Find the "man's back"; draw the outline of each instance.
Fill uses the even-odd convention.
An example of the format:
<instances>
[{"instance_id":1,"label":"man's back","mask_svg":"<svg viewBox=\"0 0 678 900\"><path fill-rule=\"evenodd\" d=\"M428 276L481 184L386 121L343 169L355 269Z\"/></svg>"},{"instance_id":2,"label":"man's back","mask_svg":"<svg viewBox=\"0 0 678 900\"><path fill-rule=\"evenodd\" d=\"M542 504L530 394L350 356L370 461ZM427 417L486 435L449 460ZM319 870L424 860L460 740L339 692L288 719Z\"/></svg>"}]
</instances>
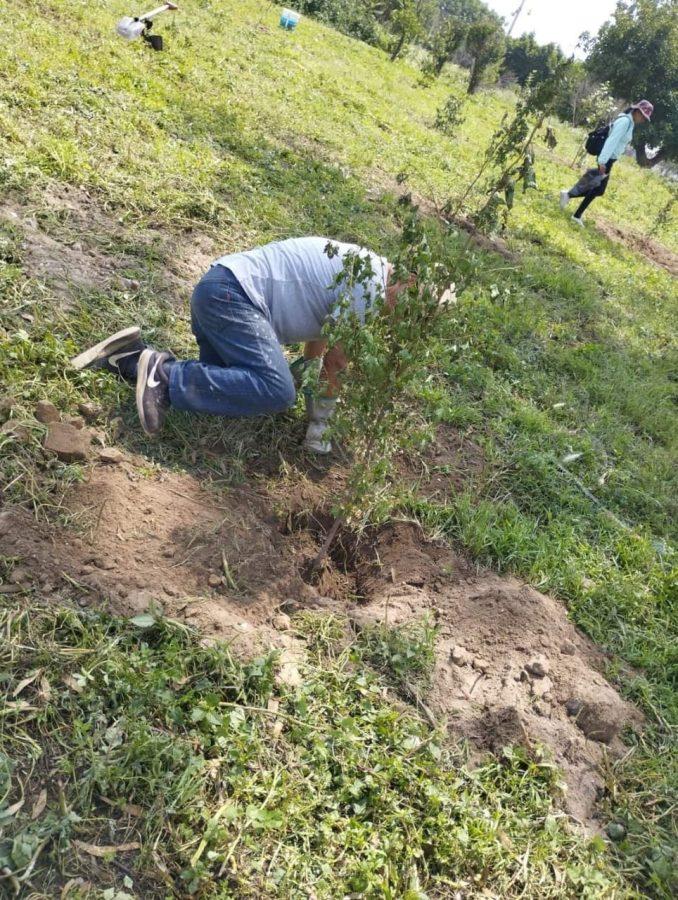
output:
<instances>
[{"instance_id":1,"label":"man's back","mask_svg":"<svg viewBox=\"0 0 678 900\"><path fill-rule=\"evenodd\" d=\"M281 344L317 340L341 293L335 282L344 267L344 257L349 252L360 252L361 256L369 256L375 276L367 291L360 285L353 288L353 307L362 320L366 307L373 301L377 293L385 291L388 267L386 259L357 246L316 236L290 239L272 243L244 252L221 257L214 263L229 269L233 273L252 302L268 316ZM329 242L338 252L331 259L325 251Z\"/></svg>"}]
</instances>

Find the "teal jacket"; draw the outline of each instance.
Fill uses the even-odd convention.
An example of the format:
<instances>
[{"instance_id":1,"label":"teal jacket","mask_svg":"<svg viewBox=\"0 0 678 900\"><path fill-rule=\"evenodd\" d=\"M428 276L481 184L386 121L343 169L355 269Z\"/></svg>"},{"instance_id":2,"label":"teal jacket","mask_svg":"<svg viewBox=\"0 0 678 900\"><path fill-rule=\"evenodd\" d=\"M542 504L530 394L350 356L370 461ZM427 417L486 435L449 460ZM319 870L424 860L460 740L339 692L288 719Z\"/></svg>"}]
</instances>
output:
<instances>
[{"instance_id":1,"label":"teal jacket","mask_svg":"<svg viewBox=\"0 0 678 900\"><path fill-rule=\"evenodd\" d=\"M612 125L608 136L601 152L598 157L598 163L605 165L611 160L616 160L621 157L632 138L634 130L634 123L631 113L624 113L617 118Z\"/></svg>"}]
</instances>

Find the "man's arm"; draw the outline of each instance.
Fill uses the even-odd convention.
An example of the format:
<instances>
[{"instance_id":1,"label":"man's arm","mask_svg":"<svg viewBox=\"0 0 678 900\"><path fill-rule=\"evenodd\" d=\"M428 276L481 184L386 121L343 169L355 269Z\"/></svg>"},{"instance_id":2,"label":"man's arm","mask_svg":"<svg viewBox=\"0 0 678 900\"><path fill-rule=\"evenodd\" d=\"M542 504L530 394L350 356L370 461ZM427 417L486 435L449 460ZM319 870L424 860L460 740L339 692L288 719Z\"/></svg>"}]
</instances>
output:
<instances>
[{"instance_id":1,"label":"man's arm","mask_svg":"<svg viewBox=\"0 0 678 900\"><path fill-rule=\"evenodd\" d=\"M340 390L340 374L346 367L348 361L340 344L335 345L326 353L327 340L319 340L306 343L304 350L304 359L309 360L323 357L323 361L320 375L321 381L327 385L326 397L336 397Z\"/></svg>"}]
</instances>

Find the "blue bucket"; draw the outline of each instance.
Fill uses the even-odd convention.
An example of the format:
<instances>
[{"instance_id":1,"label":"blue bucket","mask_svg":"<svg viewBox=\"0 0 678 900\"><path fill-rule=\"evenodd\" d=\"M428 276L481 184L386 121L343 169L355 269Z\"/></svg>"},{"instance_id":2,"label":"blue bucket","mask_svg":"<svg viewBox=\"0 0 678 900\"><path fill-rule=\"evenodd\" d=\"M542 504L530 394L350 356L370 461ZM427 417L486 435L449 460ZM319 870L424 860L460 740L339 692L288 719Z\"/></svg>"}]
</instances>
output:
<instances>
[{"instance_id":1,"label":"blue bucket","mask_svg":"<svg viewBox=\"0 0 678 900\"><path fill-rule=\"evenodd\" d=\"M286 30L294 31L301 17L298 12L288 9L283 9L280 19L280 26Z\"/></svg>"}]
</instances>

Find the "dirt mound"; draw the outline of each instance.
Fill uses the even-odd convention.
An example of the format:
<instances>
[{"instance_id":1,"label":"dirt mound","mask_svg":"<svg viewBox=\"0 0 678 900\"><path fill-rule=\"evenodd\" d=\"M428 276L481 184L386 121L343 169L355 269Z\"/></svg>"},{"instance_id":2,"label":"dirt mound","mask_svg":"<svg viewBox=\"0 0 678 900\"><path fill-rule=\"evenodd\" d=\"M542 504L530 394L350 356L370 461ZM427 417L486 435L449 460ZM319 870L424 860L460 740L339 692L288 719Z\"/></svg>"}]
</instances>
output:
<instances>
[{"instance_id":1,"label":"dirt mound","mask_svg":"<svg viewBox=\"0 0 678 900\"><path fill-rule=\"evenodd\" d=\"M620 243L643 256L656 265L665 269L674 276L678 276L678 256L669 249L658 242L644 235L622 229L608 221L597 219L596 224L597 229L610 240Z\"/></svg>"},{"instance_id":2,"label":"dirt mound","mask_svg":"<svg viewBox=\"0 0 678 900\"><path fill-rule=\"evenodd\" d=\"M550 748L569 786L564 804L571 814L582 821L590 822L603 781L601 769L608 754L617 755L624 751L619 736L625 725L641 723L641 716L631 704L625 702L601 674L606 657L569 622L564 606L516 579L478 570L444 547L423 541L415 526L396 526L382 532L371 551L376 562L363 562L362 593L371 596L370 602L352 613L358 624L385 621L395 626L429 613L440 627L433 687L426 703L449 724L450 734L466 736L474 747L499 752L508 744L520 744L532 750L537 744Z\"/></svg>"},{"instance_id":3,"label":"dirt mound","mask_svg":"<svg viewBox=\"0 0 678 900\"><path fill-rule=\"evenodd\" d=\"M301 602L316 593L297 574L294 545L281 535L266 500L247 488L224 492L216 499L189 476L163 474L157 477L141 477L129 458L119 466L100 465L92 469L89 482L75 487L68 500L69 513L76 518L77 530L38 527L29 513L18 508L0 514L0 556L19 561L11 576L20 584L40 586L41 592L57 599L76 596L80 605L103 604L114 612L129 616L154 607L196 626L209 637L237 642L239 651L249 654L276 643L277 631L268 625L285 601Z\"/></svg>"},{"instance_id":4,"label":"dirt mound","mask_svg":"<svg viewBox=\"0 0 678 900\"><path fill-rule=\"evenodd\" d=\"M284 510L277 516L271 497L245 487L213 493L188 474L148 475L141 459L125 456L115 465L94 464L88 482L72 488L65 507L76 528L40 527L25 509L8 509L0 514L0 556L6 559L2 593L36 590L55 601L99 606L127 616L154 609L199 628L208 640L234 641L236 652L247 655L274 647L283 651L283 679L298 684L303 646L292 633L286 612L312 607L346 615L358 626L371 622L403 623L428 613L438 623L437 665L427 703L441 719L447 719L451 738L466 737L478 753L518 743L533 751L537 743L550 748L569 785L566 807L578 819L589 822L604 781L601 769L607 754L621 753L620 731L628 723L639 723L640 716L601 675L606 658L571 625L561 604L516 580L481 571L443 545L424 540L415 525L390 526L356 547L349 537L339 543L321 583L311 586L302 579L304 564L317 548L322 529L293 525ZM301 504L310 508L319 486L309 485L313 495Z\"/></svg>"}]
</instances>

